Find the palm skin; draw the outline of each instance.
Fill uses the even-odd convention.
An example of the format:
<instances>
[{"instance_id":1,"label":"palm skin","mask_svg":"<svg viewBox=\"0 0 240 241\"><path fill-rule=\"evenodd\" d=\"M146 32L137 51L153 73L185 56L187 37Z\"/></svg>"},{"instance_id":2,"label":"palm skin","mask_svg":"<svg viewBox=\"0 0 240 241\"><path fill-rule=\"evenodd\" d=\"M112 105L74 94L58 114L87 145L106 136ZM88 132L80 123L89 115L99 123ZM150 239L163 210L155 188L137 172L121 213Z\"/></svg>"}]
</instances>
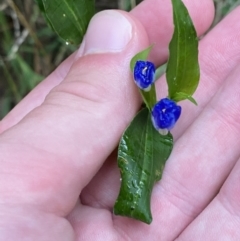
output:
<instances>
[{"instance_id":1,"label":"palm skin","mask_svg":"<svg viewBox=\"0 0 240 241\"><path fill-rule=\"evenodd\" d=\"M152 43L156 43L155 50L150 59L159 65L167 59L167 45L171 37L172 29L169 2L156 9L161 0L148 0L133 10L130 14L121 13L131 22L133 36L124 51L113 53L84 54L85 47L90 40L88 35L79 51L71 56L52 74L34 90L11 112L0 123L0 167L0 240L55 240L62 241L79 240L105 240L161 240L165 241L178 240L239 240L239 176L240 168L238 160L240 153L238 146L240 106L239 83L240 40L239 8L233 12L200 41L199 52L201 75L200 84L195 96L199 106L195 107L191 103L181 102L183 113L173 133L175 141L174 149L165 167L162 180L155 185L152 196L153 223L149 225L130 219L113 215L112 210L120 185L120 177L116 162L115 148L123 131L138 110L140 103L140 99L129 72L129 61L132 56ZM213 16L213 6L211 0L200 1L185 1L200 36L209 26ZM165 81L158 80L157 85L159 98L167 96ZM159 31L159 22L161 22L163 31ZM146 14L146 9L150 11L151 15Z\"/></svg>"}]
</instances>

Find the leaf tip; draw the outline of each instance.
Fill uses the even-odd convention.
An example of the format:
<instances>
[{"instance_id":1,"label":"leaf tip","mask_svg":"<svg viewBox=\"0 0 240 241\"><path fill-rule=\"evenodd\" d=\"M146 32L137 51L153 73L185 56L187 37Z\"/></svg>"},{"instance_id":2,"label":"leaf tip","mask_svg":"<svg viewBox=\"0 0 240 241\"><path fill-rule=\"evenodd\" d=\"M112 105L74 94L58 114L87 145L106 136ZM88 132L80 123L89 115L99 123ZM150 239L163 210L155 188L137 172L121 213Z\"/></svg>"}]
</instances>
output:
<instances>
[{"instance_id":1,"label":"leaf tip","mask_svg":"<svg viewBox=\"0 0 240 241\"><path fill-rule=\"evenodd\" d=\"M142 51L139 52L131 59L130 64L130 68L133 73L134 67L135 65L138 60L147 60L148 56L151 51L153 47L153 44L151 45Z\"/></svg>"}]
</instances>

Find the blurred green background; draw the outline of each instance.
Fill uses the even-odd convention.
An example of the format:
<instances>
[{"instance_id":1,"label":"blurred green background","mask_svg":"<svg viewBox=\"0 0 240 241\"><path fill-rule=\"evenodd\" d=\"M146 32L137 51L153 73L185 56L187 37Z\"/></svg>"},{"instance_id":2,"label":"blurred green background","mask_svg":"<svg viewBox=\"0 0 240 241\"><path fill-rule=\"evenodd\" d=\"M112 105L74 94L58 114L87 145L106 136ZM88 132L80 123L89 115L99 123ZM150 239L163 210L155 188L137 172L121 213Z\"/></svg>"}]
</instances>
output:
<instances>
[{"instance_id":1,"label":"blurred green background","mask_svg":"<svg viewBox=\"0 0 240 241\"><path fill-rule=\"evenodd\" d=\"M68 56L77 48L75 46L67 45L59 38L52 31L47 25L37 6L33 0L2 0L0 4L0 120L35 86L45 77L51 72ZM96 10L110 9L117 8L129 11L133 7L142 1L130 0L96 0ZM213 26L217 24L226 14L240 4L240 0L215 0L216 14Z\"/></svg>"}]
</instances>

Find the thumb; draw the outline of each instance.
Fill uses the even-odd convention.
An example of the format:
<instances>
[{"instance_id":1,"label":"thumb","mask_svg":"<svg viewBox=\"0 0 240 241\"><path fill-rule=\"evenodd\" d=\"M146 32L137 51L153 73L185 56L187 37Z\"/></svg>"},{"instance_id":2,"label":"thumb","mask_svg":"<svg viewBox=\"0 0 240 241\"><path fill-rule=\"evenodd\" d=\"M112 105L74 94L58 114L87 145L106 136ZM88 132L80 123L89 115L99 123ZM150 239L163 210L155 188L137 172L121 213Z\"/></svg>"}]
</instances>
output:
<instances>
[{"instance_id":1,"label":"thumb","mask_svg":"<svg viewBox=\"0 0 240 241\"><path fill-rule=\"evenodd\" d=\"M17 125L3 133L0 138L1 159L3 170L11 170L11 164L14 169L14 173L10 173L7 182L1 181L5 186L0 186L1 198L5 198L8 202L33 203L42 209L61 215L68 213L74 205L82 189L91 179L99 169L106 158L116 146L122 133L133 117L140 105L140 100L137 89L133 83L129 67L130 60L134 54L149 45L147 36L142 26L128 14L124 12L111 10L98 13L91 21L82 46L76 55L76 59L65 79L49 93L42 105L32 111L21 121ZM23 176L19 183L19 175ZM4 193L8 193L8 196L4 197ZM32 175L26 175L29 171ZM13 195L9 195L10 189ZM21 192L17 191L20 187ZM7 159L11 161L3 161Z\"/></svg>"}]
</instances>

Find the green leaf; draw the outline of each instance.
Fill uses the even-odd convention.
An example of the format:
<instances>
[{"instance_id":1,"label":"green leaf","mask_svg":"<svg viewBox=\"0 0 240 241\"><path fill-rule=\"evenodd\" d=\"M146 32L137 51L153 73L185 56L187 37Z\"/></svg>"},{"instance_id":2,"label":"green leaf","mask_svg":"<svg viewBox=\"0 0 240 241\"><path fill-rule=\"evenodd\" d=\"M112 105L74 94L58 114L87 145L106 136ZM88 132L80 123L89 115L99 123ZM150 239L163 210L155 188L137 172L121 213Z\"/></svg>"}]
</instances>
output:
<instances>
[{"instance_id":1,"label":"green leaf","mask_svg":"<svg viewBox=\"0 0 240 241\"><path fill-rule=\"evenodd\" d=\"M134 68L137 61L140 60L146 61L153 47L153 45L150 46L144 50L138 53L131 59L130 64L130 68L133 73L134 69Z\"/></svg>"},{"instance_id":2,"label":"green leaf","mask_svg":"<svg viewBox=\"0 0 240 241\"><path fill-rule=\"evenodd\" d=\"M157 101L156 96L156 92L155 85L154 83L151 87L150 91L144 91L140 89L139 90L143 100L149 110L151 110L153 106ZM133 72L134 70L135 65L138 60L146 61L151 50L152 50L153 46L153 44L146 49L138 53L131 59L130 66L131 71Z\"/></svg>"},{"instance_id":3,"label":"green leaf","mask_svg":"<svg viewBox=\"0 0 240 241\"><path fill-rule=\"evenodd\" d=\"M125 132L120 142L118 153L118 165L120 169L122 182L119 195L114 206L114 213L117 215L127 216L141 221L150 224L152 220L151 210L150 207L151 195L154 183L160 179L166 161L171 153L173 146L173 139L171 134L169 133L165 136L160 135L154 128L151 121L151 115L147 108L145 108L139 112Z\"/></svg>"},{"instance_id":4,"label":"green leaf","mask_svg":"<svg viewBox=\"0 0 240 241\"><path fill-rule=\"evenodd\" d=\"M86 31L89 22L93 15L95 11L94 0L60 0L62 1L56 0L36 0L37 3L44 15L52 29L67 43L76 44L80 44Z\"/></svg>"},{"instance_id":5,"label":"green leaf","mask_svg":"<svg viewBox=\"0 0 240 241\"><path fill-rule=\"evenodd\" d=\"M173 10L174 26L175 24L174 33L172 39L169 45L169 58L166 72L166 76L168 85L169 98L174 99L172 100L178 99L178 101L186 99L186 96L192 96L196 89L198 85L199 81L200 73L198 61L198 41L197 34L192 21L185 6L184 5L181 0L172 0ZM180 98L179 92L183 93Z\"/></svg>"},{"instance_id":6,"label":"green leaf","mask_svg":"<svg viewBox=\"0 0 240 241\"><path fill-rule=\"evenodd\" d=\"M45 19L50 28L54 31L55 31L52 25L52 24L48 19L46 15L43 3L43 0L35 0L35 1L37 4Z\"/></svg>"},{"instance_id":7,"label":"green leaf","mask_svg":"<svg viewBox=\"0 0 240 241\"><path fill-rule=\"evenodd\" d=\"M40 10L40 11L44 13L45 11L43 3L43 0L35 0L35 1L37 4Z\"/></svg>"},{"instance_id":8,"label":"green leaf","mask_svg":"<svg viewBox=\"0 0 240 241\"><path fill-rule=\"evenodd\" d=\"M176 102L179 102L180 100L187 99L194 104L197 105L197 103L195 99L193 97L181 92L177 92L175 95L173 100Z\"/></svg>"}]
</instances>

